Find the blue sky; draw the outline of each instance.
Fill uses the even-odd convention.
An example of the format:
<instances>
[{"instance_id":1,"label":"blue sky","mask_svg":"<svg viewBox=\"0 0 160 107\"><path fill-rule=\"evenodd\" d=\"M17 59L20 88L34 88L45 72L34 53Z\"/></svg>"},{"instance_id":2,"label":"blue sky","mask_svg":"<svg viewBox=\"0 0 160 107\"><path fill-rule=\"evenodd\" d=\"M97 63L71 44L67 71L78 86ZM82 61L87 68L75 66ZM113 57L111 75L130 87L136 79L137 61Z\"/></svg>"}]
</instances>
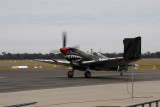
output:
<instances>
[{"instance_id":1,"label":"blue sky","mask_svg":"<svg viewBox=\"0 0 160 107\"><path fill-rule=\"evenodd\" d=\"M36 52L47 53L53 49L59 49L62 45L62 32L67 30L67 46L80 45L80 49L86 51L92 50L97 51L102 50L102 52L123 52L123 39L126 38L140 36L142 37L142 53L149 51L153 52L160 51L160 1L158 0L83 0L85 1L79 0L0 0L0 48L1 48L0 52L22 53L25 52L31 53Z\"/></svg>"}]
</instances>

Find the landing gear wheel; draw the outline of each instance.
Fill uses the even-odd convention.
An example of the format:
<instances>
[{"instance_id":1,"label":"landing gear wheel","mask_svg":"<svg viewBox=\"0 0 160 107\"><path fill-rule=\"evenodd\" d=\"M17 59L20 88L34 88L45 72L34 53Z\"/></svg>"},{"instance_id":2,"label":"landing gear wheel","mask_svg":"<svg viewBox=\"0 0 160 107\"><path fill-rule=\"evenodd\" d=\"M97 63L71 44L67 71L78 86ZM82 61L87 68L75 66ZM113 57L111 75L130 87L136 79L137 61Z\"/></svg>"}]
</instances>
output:
<instances>
[{"instance_id":1,"label":"landing gear wheel","mask_svg":"<svg viewBox=\"0 0 160 107\"><path fill-rule=\"evenodd\" d=\"M68 71L68 78L73 78L73 71Z\"/></svg>"},{"instance_id":2,"label":"landing gear wheel","mask_svg":"<svg viewBox=\"0 0 160 107\"><path fill-rule=\"evenodd\" d=\"M120 72L120 76L123 76L123 72L121 70Z\"/></svg>"},{"instance_id":3,"label":"landing gear wheel","mask_svg":"<svg viewBox=\"0 0 160 107\"><path fill-rule=\"evenodd\" d=\"M86 71L84 75L85 75L85 78L90 78L91 77L91 73L88 71Z\"/></svg>"}]
</instances>

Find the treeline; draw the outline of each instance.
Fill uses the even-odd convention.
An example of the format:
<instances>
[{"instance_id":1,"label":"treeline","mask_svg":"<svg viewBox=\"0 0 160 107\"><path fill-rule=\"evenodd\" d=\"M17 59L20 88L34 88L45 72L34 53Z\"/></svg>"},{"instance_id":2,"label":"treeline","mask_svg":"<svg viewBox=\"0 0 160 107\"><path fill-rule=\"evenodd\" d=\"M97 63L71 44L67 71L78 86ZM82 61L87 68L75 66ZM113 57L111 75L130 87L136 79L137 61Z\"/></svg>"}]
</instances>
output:
<instances>
[{"instance_id":1,"label":"treeline","mask_svg":"<svg viewBox=\"0 0 160 107\"><path fill-rule=\"evenodd\" d=\"M3 60L12 59L16 60L29 59L64 59L64 55L60 53L58 54L50 53L50 54L34 53L15 53L17 54L13 53L8 53L2 52L0 55L0 59ZM160 52L158 52L152 53L148 51L148 52L142 54L142 58L160 58ZM117 53L113 52L115 53L104 53L102 54L110 58L115 57L123 57L123 53Z\"/></svg>"},{"instance_id":2,"label":"treeline","mask_svg":"<svg viewBox=\"0 0 160 107\"><path fill-rule=\"evenodd\" d=\"M144 58L160 58L160 52L158 52L152 53L148 51L149 52L143 53L142 52L141 57ZM104 55L108 57L123 57L123 53L105 53Z\"/></svg>"},{"instance_id":3,"label":"treeline","mask_svg":"<svg viewBox=\"0 0 160 107\"><path fill-rule=\"evenodd\" d=\"M35 53L30 54L32 53L17 53L15 54L2 52L2 54L0 54L0 58L1 60L4 59L2 60L9 59L21 60L24 59L64 59L64 57L61 53L57 54L50 53L50 54Z\"/></svg>"}]
</instances>

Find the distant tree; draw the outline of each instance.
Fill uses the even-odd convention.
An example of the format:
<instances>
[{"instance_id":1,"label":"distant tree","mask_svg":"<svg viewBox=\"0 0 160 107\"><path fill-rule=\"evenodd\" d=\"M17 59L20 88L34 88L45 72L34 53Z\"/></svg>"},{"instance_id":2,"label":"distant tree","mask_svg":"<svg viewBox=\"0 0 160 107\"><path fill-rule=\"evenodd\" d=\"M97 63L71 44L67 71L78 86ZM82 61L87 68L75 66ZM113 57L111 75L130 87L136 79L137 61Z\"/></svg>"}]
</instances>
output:
<instances>
[{"instance_id":1,"label":"distant tree","mask_svg":"<svg viewBox=\"0 0 160 107\"><path fill-rule=\"evenodd\" d=\"M157 52L155 53L158 58L160 58L160 52Z\"/></svg>"},{"instance_id":2,"label":"distant tree","mask_svg":"<svg viewBox=\"0 0 160 107\"><path fill-rule=\"evenodd\" d=\"M47 54L37 53L15 53L17 54L10 53L2 52L2 54L0 54L0 58L1 60L6 59L15 59L19 60L26 59L64 59L64 55L61 53L56 54L52 53ZM146 53L142 53L142 58L160 58L160 52L150 53L152 52L147 51ZM118 53L112 52L114 53L104 53L102 54L110 58L115 57L123 57L123 53Z\"/></svg>"},{"instance_id":3,"label":"distant tree","mask_svg":"<svg viewBox=\"0 0 160 107\"><path fill-rule=\"evenodd\" d=\"M2 52L2 55L6 55L6 52Z\"/></svg>"}]
</instances>

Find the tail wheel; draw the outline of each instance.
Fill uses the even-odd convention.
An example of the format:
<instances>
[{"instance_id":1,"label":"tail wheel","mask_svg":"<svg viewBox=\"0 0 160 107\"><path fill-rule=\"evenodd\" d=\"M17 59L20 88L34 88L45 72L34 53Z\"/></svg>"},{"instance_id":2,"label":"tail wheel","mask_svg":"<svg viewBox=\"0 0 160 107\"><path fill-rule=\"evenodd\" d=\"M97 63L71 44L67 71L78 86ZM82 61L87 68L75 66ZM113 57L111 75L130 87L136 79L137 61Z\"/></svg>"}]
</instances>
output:
<instances>
[{"instance_id":1,"label":"tail wheel","mask_svg":"<svg viewBox=\"0 0 160 107\"><path fill-rule=\"evenodd\" d=\"M73 78L73 74L74 76L73 72L74 71L68 71L68 78Z\"/></svg>"},{"instance_id":2,"label":"tail wheel","mask_svg":"<svg viewBox=\"0 0 160 107\"><path fill-rule=\"evenodd\" d=\"M85 75L85 78L90 78L91 77L91 73L88 71L86 71L84 75Z\"/></svg>"}]
</instances>

